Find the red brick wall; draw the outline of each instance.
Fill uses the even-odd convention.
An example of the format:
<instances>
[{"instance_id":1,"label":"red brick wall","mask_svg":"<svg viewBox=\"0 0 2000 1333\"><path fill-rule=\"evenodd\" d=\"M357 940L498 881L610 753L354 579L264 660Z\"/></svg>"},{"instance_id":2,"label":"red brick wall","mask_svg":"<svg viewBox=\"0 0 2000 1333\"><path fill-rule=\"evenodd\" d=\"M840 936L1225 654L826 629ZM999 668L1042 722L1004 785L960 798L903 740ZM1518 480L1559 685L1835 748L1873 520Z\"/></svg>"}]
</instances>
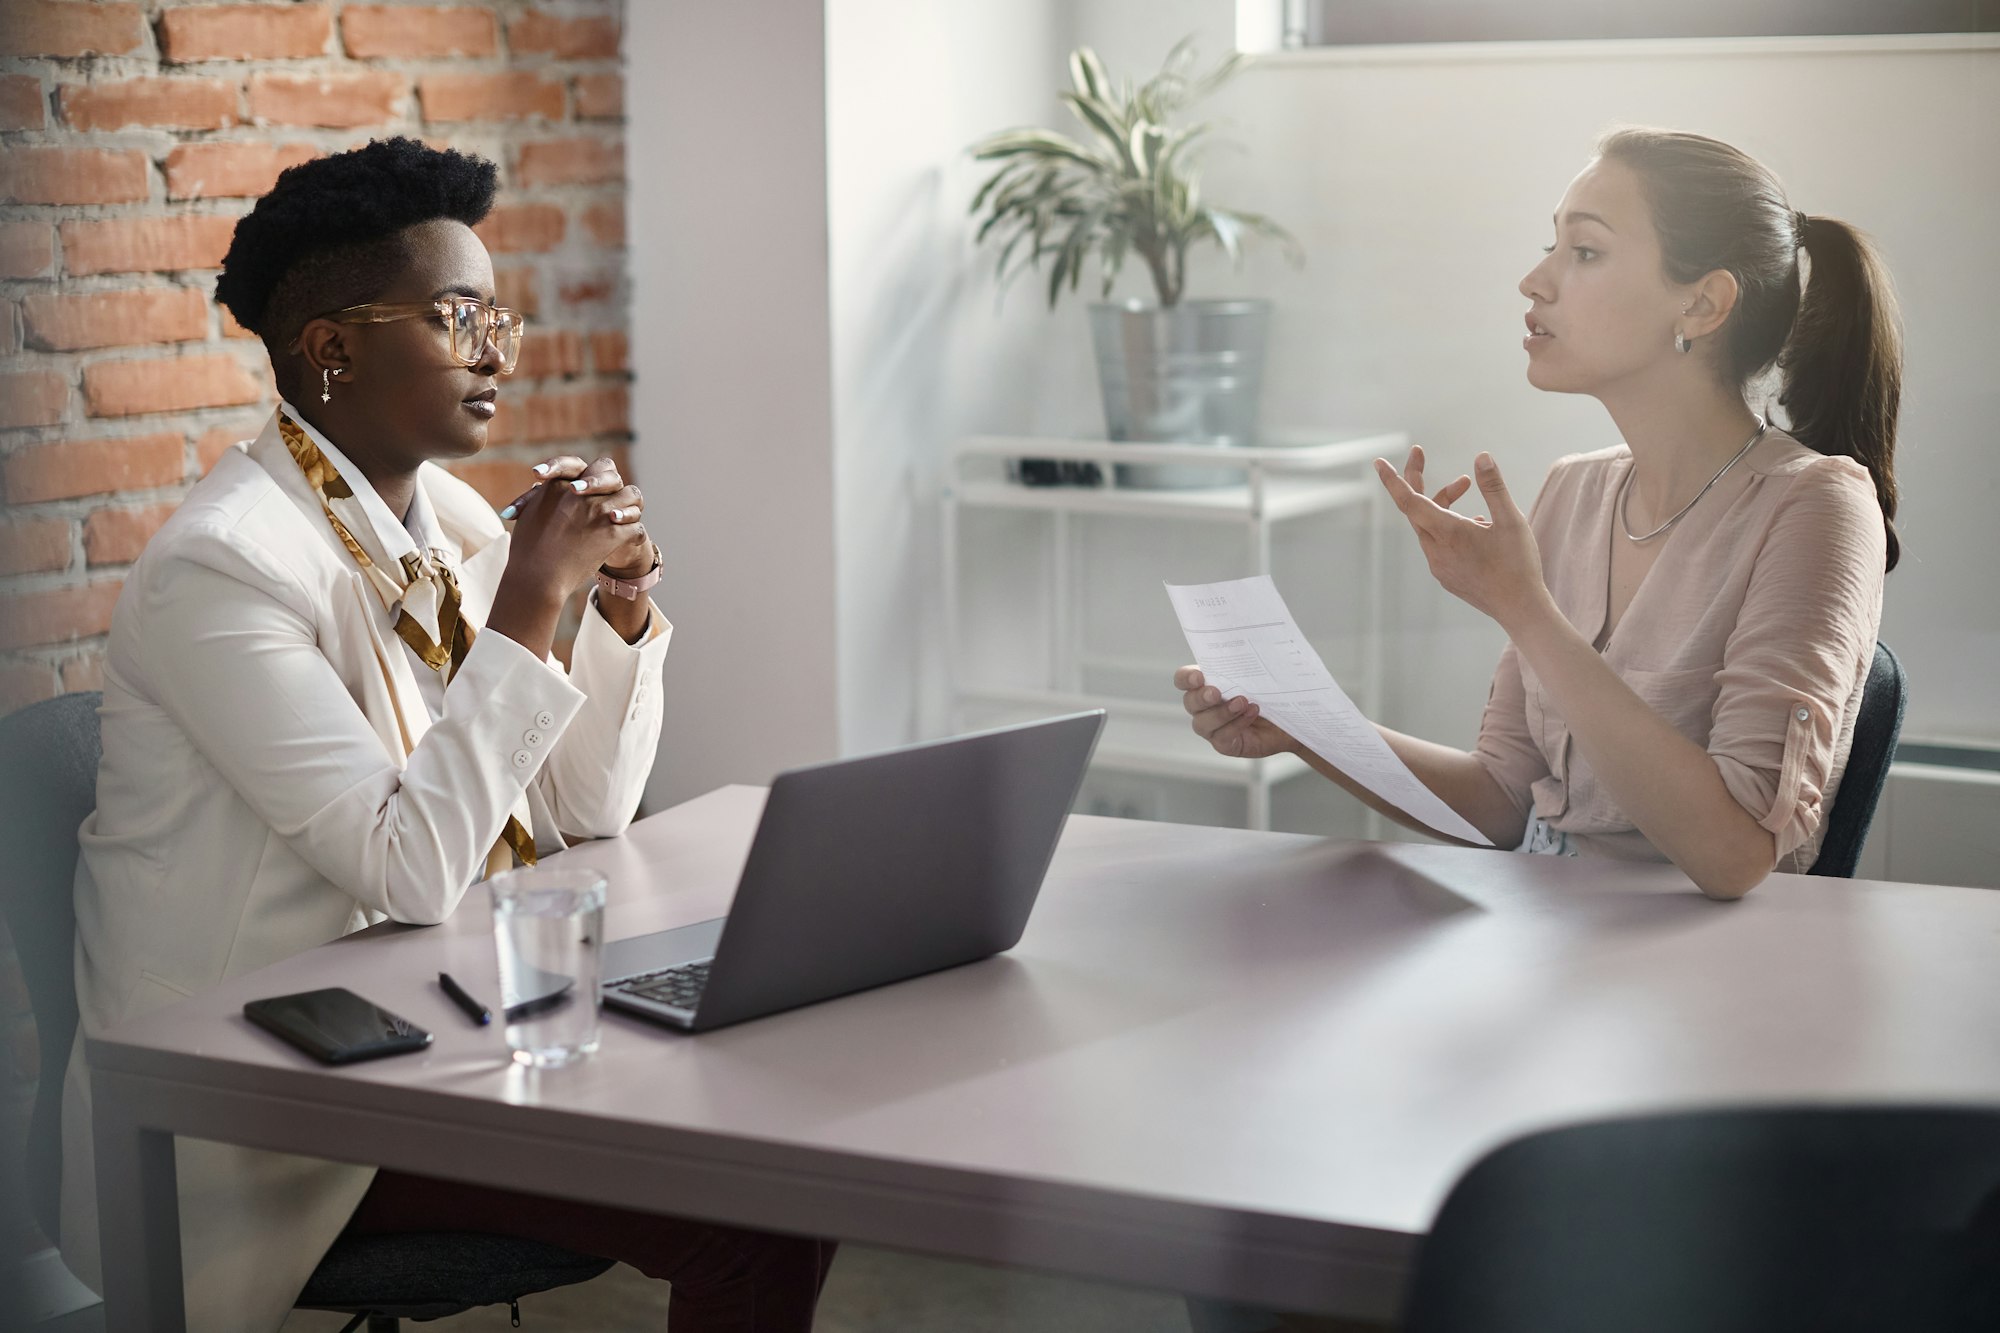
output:
<instances>
[{"instance_id":1,"label":"red brick wall","mask_svg":"<svg viewBox=\"0 0 2000 1333\"><path fill-rule=\"evenodd\" d=\"M227 445L256 433L274 401L263 349L212 302L214 278L235 221L285 166L396 131L480 153L500 164L503 196L481 232L493 253L503 300L531 316L520 368L503 392L490 452L458 470L498 504L518 492L523 463L553 452L622 452L628 433L620 0L418 3L0 0L0 714L65 690L95 688L113 604L127 568L183 495ZM11 946L0 928L0 1152L13 1153L37 1075L35 1034ZM0 1202L0 1263L36 1243L11 1200Z\"/></svg>"},{"instance_id":2,"label":"red brick wall","mask_svg":"<svg viewBox=\"0 0 2000 1333\"><path fill-rule=\"evenodd\" d=\"M0 588L0 711L98 682L108 614L125 570L178 500L227 445L255 433L274 400L262 348L212 302L213 279L235 221L285 166L398 131L485 155L500 164L503 195L481 233L493 254L503 299L531 316L520 369L504 389L490 453L457 469L498 504L517 492L522 463L555 451L614 452L629 438L624 267L621 0L506 0L372 4L335 0L220 4L149 0L0 0Z\"/></svg>"}]
</instances>

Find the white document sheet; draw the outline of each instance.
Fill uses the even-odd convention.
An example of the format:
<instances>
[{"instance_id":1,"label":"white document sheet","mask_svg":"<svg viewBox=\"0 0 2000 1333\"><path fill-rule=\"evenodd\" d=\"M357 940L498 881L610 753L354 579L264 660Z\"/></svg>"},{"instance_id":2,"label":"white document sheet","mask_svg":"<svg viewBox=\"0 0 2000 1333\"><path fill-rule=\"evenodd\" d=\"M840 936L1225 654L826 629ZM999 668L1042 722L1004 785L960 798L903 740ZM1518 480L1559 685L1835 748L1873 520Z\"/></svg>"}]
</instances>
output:
<instances>
[{"instance_id":1,"label":"white document sheet","mask_svg":"<svg viewBox=\"0 0 2000 1333\"><path fill-rule=\"evenodd\" d=\"M1165 585L1197 665L1225 699L1243 695L1258 705L1263 715L1372 792L1437 831L1485 847L1492 843L1417 778L1342 690L1297 625L1269 576L1258 577L1201 585Z\"/></svg>"}]
</instances>

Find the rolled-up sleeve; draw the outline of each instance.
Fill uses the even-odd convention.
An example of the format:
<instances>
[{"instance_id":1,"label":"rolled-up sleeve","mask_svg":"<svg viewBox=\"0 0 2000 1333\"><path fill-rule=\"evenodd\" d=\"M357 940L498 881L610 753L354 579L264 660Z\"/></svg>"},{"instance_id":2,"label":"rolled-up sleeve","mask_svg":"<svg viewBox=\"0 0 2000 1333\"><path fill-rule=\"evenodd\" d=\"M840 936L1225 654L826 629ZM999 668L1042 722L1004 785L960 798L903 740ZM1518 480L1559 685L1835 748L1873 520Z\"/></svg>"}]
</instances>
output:
<instances>
[{"instance_id":1,"label":"rolled-up sleeve","mask_svg":"<svg viewBox=\"0 0 2000 1333\"><path fill-rule=\"evenodd\" d=\"M1548 760L1534 741L1527 714L1526 688L1517 648L1510 641L1502 651L1489 690L1473 755L1525 819L1533 805L1532 785L1550 775ZM1561 549L1562 532L1549 530L1551 512L1563 508L1559 499L1553 498L1571 458L1563 458L1551 468L1529 509L1528 520L1546 561Z\"/></svg>"},{"instance_id":2,"label":"rolled-up sleeve","mask_svg":"<svg viewBox=\"0 0 2000 1333\"><path fill-rule=\"evenodd\" d=\"M1880 620L1886 541L1882 515L1866 471L1847 458L1828 458L1811 463L1793 482L1756 558L1735 627L1726 643L1707 750L1733 797L1775 837L1777 857L1784 858L1811 839L1821 823L1845 713L1872 659Z\"/></svg>"},{"instance_id":3,"label":"rolled-up sleeve","mask_svg":"<svg viewBox=\"0 0 2000 1333\"><path fill-rule=\"evenodd\" d=\"M1531 785L1549 775L1549 766L1532 738L1526 714L1526 695L1517 650L1511 642L1503 649L1482 716L1474 755L1524 818L1532 806Z\"/></svg>"}]
</instances>

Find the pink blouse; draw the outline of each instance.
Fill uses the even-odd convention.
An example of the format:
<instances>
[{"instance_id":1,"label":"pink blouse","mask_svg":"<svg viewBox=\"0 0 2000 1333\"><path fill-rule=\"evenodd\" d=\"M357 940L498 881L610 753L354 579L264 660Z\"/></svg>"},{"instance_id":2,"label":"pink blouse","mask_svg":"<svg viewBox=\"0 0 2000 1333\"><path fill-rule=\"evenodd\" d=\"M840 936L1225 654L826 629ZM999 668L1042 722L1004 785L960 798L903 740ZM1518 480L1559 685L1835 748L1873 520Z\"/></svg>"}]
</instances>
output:
<instances>
[{"instance_id":1,"label":"pink blouse","mask_svg":"<svg viewBox=\"0 0 2000 1333\"><path fill-rule=\"evenodd\" d=\"M1850 459L1820 455L1774 427L1664 538L1664 546L1607 642L1609 579L1617 493L1633 461L1624 445L1557 461L1530 513L1550 591L1562 612L1641 699L1710 755L1731 794L1776 838L1779 871L1803 871L1811 865L1851 746L1855 719L1877 639L1883 595L1886 535L1867 469ZM1663 860L1573 748L1561 707L1509 643L1496 670L1474 753L1523 814L1539 816L1584 854Z\"/></svg>"}]
</instances>

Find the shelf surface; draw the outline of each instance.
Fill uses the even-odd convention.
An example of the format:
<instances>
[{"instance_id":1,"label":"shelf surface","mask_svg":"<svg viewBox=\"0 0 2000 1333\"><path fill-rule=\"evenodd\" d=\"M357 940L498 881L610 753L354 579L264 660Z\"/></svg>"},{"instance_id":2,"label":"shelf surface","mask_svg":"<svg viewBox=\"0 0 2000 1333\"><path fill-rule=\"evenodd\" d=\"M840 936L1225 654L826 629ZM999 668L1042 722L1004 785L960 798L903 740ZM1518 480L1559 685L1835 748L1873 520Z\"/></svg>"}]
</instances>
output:
<instances>
[{"instance_id":1,"label":"shelf surface","mask_svg":"<svg viewBox=\"0 0 2000 1333\"><path fill-rule=\"evenodd\" d=\"M1354 431L1314 433L1284 432L1271 437L1276 442L1254 446L1227 446L1133 442L1063 437L986 435L965 437L954 446L957 457L1047 458L1064 460L1136 463L1190 463L1237 467L1257 466L1269 471L1313 471L1365 463L1377 456L1391 456L1408 447L1409 436L1403 431Z\"/></svg>"},{"instance_id":2,"label":"shelf surface","mask_svg":"<svg viewBox=\"0 0 2000 1333\"><path fill-rule=\"evenodd\" d=\"M1001 480L965 481L950 488L950 495L962 506L1085 513L1170 516L1217 521L1281 520L1353 506L1366 506L1378 485L1374 478L1334 480L1292 476L1268 476L1262 484L1261 510L1249 484L1181 490L1146 490L1120 487L1028 486Z\"/></svg>"}]
</instances>

